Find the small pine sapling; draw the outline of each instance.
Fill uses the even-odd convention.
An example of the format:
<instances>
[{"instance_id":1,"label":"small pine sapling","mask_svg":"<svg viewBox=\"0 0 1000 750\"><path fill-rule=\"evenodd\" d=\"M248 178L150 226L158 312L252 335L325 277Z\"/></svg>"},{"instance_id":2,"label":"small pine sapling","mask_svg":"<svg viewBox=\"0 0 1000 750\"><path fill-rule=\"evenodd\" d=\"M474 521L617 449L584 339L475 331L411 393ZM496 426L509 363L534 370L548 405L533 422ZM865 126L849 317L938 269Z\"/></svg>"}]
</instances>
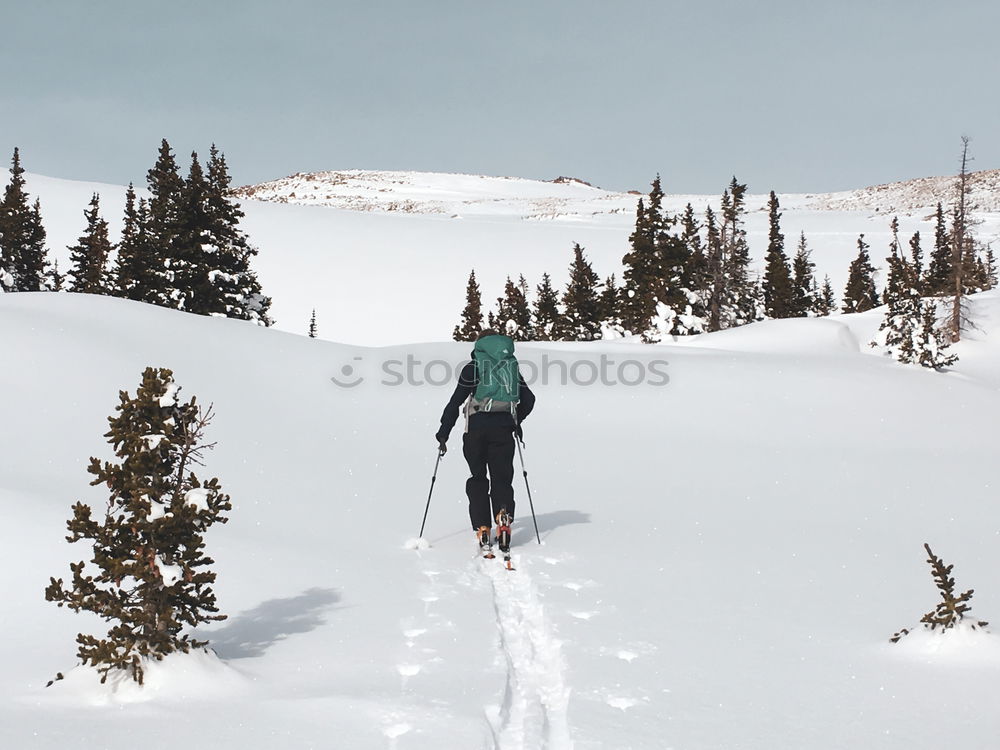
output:
<instances>
[{"instance_id":1,"label":"small pine sapling","mask_svg":"<svg viewBox=\"0 0 1000 750\"><path fill-rule=\"evenodd\" d=\"M925 629L934 630L939 629L944 630L952 628L965 620L969 613L971 598L975 590L971 589L957 596L955 592L955 580L951 576L953 565L945 565L942 560L933 553L929 545L925 543L924 547L928 555L927 562L931 565L933 577L942 599L932 611L924 615L921 619ZM911 631L905 628L894 634L890 641L895 643ZM970 625L973 629L985 627L989 623L985 621L976 621Z\"/></svg>"},{"instance_id":2,"label":"small pine sapling","mask_svg":"<svg viewBox=\"0 0 1000 750\"><path fill-rule=\"evenodd\" d=\"M67 588L62 579L51 578L45 598L76 612L86 609L112 624L105 638L80 633L77 638L80 661L97 669L104 683L112 670L122 670L141 685L143 681L143 661L208 645L181 634L182 627L226 619L217 613L212 559L204 554L204 531L214 523L226 523L231 504L215 477L203 483L190 471L212 445L204 443L203 433L211 418L211 407L203 411L194 398L182 403L170 369L147 368L134 398L122 390L116 415L109 418L110 430L106 435L120 463L103 462L93 457L87 471L94 476L91 485L106 485L110 492L106 507L93 514L90 506L78 501L67 524L69 542L90 541L93 555L89 566L83 561L71 564L72 582Z\"/></svg>"}]
</instances>

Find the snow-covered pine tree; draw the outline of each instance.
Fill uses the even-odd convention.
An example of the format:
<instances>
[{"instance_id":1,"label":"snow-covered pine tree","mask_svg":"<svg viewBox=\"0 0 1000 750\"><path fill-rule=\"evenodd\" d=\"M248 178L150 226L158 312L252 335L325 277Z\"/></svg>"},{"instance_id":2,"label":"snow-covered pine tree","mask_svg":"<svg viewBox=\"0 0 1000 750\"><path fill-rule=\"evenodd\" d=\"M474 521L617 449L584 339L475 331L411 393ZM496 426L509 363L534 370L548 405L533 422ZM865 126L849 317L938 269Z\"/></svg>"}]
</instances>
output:
<instances>
[{"instance_id":1,"label":"snow-covered pine tree","mask_svg":"<svg viewBox=\"0 0 1000 750\"><path fill-rule=\"evenodd\" d=\"M95 191L84 214L87 224L76 245L68 247L72 265L68 274L71 279L68 292L104 295L112 293L112 283L109 271L109 261L114 248L108 236L108 223L100 215L100 195Z\"/></svg>"},{"instance_id":2,"label":"snow-covered pine tree","mask_svg":"<svg viewBox=\"0 0 1000 750\"><path fill-rule=\"evenodd\" d=\"M522 290L522 286L513 282L510 277L507 277L504 292L504 296L497 299L497 312L495 316L491 316L489 322L491 327L509 336L516 341L527 341L532 339L532 326L530 308Z\"/></svg>"},{"instance_id":3,"label":"snow-covered pine tree","mask_svg":"<svg viewBox=\"0 0 1000 750\"><path fill-rule=\"evenodd\" d=\"M864 240L864 233L857 239L858 255L851 263L848 280L844 292L844 299L841 311L845 313L854 313L867 311L879 305L879 301L874 279L874 268L871 263L868 252L869 246Z\"/></svg>"},{"instance_id":4,"label":"snow-covered pine tree","mask_svg":"<svg viewBox=\"0 0 1000 750\"><path fill-rule=\"evenodd\" d=\"M740 183L734 175L728 188L724 191L720 207L721 222L720 229L720 240L722 251L723 298L721 305L721 328L729 328L749 323L764 318L763 298L758 283L749 275L750 257L745 225L745 200L747 185Z\"/></svg>"},{"instance_id":5,"label":"snow-covered pine tree","mask_svg":"<svg viewBox=\"0 0 1000 750\"><path fill-rule=\"evenodd\" d=\"M898 220L895 216L891 223L891 235L890 252L886 259L888 270L887 282L882 301L887 309L872 346L882 346L888 355L902 363L914 362L916 331L920 324L922 312L918 273L902 254L898 237Z\"/></svg>"},{"instance_id":6,"label":"snow-covered pine tree","mask_svg":"<svg viewBox=\"0 0 1000 750\"><path fill-rule=\"evenodd\" d=\"M207 314L220 315L268 326L273 323L268 314L272 299L264 295L256 273L250 266L251 259L259 253L238 224L245 214L231 196L231 179L224 155L212 144L207 166L206 211L208 218L208 244L203 247L203 263L207 270Z\"/></svg>"},{"instance_id":7,"label":"snow-covered pine tree","mask_svg":"<svg viewBox=\"0 0 1000 750\"><path fill-rule=\"evenodd\" d=\"M914 355L916 363L926 368L938 370L952 365L959 360L957 354L947 352L951 342L948 332L942 329L938 321L938 303L933 299L922 301L919 329L914 344Z\"/></svg>"},{"instance_id":8,"label":"snow-covered pine tree","mask_svg":"<svg viewBox=\"0 0 1000 750\"><path fill-rule=\"evenodd\" d=\"M150 196L147 206L148 213L143 223L148 251L147 257L152 261L150 269L155 277L155 283L149 285L149 298L145 300L163 306L179 309L185 301L185 295L178 285L184 283L176 277L181 262L175 257L178 251L179 216L181 197L184 185L169 143L162 139L156 163L147 173L147 184Z\"/></svg>"},{"instance_id":9,"label":"snow-covered pine tree","mask_svg":"<svg viewBox=\"0 0 1000 750\"><path fill-rule=\"evenodd\" d=\"M659 300L657 294L662 275L656 244L656 237L662 222L660 210L663 195L658 174L653 183L648 197L649 207L642 197L638 200L634 230L629 238L630 249L622 258L624 269L624 293L622 309L622 323L625 334L641 336L644 341L651 342L657 339L653 328Z\"/></svg>"},{"instance_id":10,"label":"snow-covered pine tree","mask_svg":"<svg viewBox=\"0 0 1000 750\"><path fill-rule=\"evenodd\" d=\"M470 274L467 284L466 303L462 313L461 321L455 328L453 332L453 340L458 341L474 342L482 329L483 321L481 293L473 268Z\"/></svg>"},{"instance_id":11,"label":"snow-covered pine tree","mask_svg":"<svg viewBox=\"0 0 1000 750\"><path fill-rule=\"evenodd\" d=\"M792 274L784 247L784 236L780 229L780 207L776 193L772 190L769 196L768 208L769 216L769 240L765 263L765 270L762 284L765 312L768 317L778 319L792 317L796 315L795 302L795 288L792 281Z\"/></svg>"},{"instance_id":12,"label":"snow-covered pine tree","mask_svg":"<svg viewBox=\"0 0 1000 750\"><path fill-rule=\"evenodd\" d=\"M931 567L935 585L942 599L932 611L925 614L920 621L927 630L946 630L955 628L968 617L970 609L970 601L975 590L971 589L961 594L956 594L955 581L951 574L954 565L945 565L943 561L932 552L929 544L925 543L924 548L928 555L927 561ZM911 631L903 628L890 639L894 644ZM976 620L967 624L973 629L985 627L989 622Z\"/></svg>"},{"instance_id":13,"label":"snow-covered pine tree","mask_svg":"<svg viewBox=\"0 0 1000 750\"><path fill-rule=\"evenodd\" d=\"M42 223L40 202L36 199L33 205L29 205L29 198L25 189L24 170L20 162L19 148L15 148L12 156L11 178L5 190L3 200L0 204L0 283L6 291L42 291L46 289L47 254L45 245L46 233Z\"/></svg>"},{"instance_id":14,"label":"snow-covered pine tree","mask_svg":"<svg viewBox=\"0 0 1000 750\"><path fill-rule=\"evenodd\" d=\"M308 333L309 338L316 338L318 331L316 319L316 312L313 308L311 315Z\"/></svg>"},{"instance_id":15,"label":"snow-covered pine tree","mask_svg":"<svg viewBox=\"0 0 1000 750\"><path fill-rule=\"evenodd\" d=\"M576 242L574 248L574 259L570 266L569 273L570 278L562 299L566 327L565 340L588 341L598 339L602 336L601 327L600 278L593 270L584 253L584 249Z\"/></svg>"},{"instance_id":16,"label":"snow-covered pine tree","mask_svg":"<svg viewBox=\"0 0 1000 750\"><path fill-rule=\"evenodd\" d=\"M52 267L47 273L47 289L56 292L63 291L65 283L65 276L60 272L59 268L58 259L53 261Z\"/></svg>"},{"instance_id":17,"label":"snow-covered pine tree","mask_svg":"<svg viewBox=\"0 0 1000 750\"><path fill-rule=\"evenodd\" d=\"M816 301L815 310L817 316L824 317L831 315L836 309L836 300L829 275L824 275L824 283L822 287L815 296Z\"/></svg>"},{"instance_id":18,"label":"snow-covered pine tree","mask_svg":"<svg viewBox=\"0 0 1000 750\"><path fill-rule=\"evenodd\" d=\"M134 398L122 390L116 415L109 417L110 430L106 435L120 463L104 462L92 457L88 472L94 476L91 485L107 485L111 494L95 520L90 506L78 501L67 524L70 542L85 540L91 543L93 555L89 566L83 561L71 564L72 580L68 588L61 579L52 578L45 592L46 599L76 611L90 611L112 624L104 639L80 633L77 638L79 659L97 669L103 682L112 670L122 670L142 685L144 661L207 645L181 633L183 627L226 618L218 613L213 586L216 576L209 568L215 562L204 554L204 533L212 524L226 522L231 505L215 477L203 483L191 472L211 445L204 443L204 431L211 418L211 408L200 410L194 398L183 404L170 370L148 367Z\"/></svg>"},{"instance_id":19,"label":"snow-covered pine tree","mask_svg":"<svg viewBox=\"0 0 1000 750\"><path fill-rule=\"evenodd\" d=\"M811 251L808 247L804 230L800 235L795 255L792 264L793 277L792 282L793 290L792 307L793 317L806 317L812 314L818 314L817 306L819 297L814 273L815 265L811 260Z\"/></svg>"},{"instance_id":20,"label":"snow-covered pine tree","mask_svg":"<svg viewBox=\"0 0 1000 750\"><path fill-rule=\"evenodd\" d=\"M542 281L536 288L536 294L534 304L534 331L536 340L545 341L560 340L562 335L561 316L558 304L558 296L552 284L550 275L543 272Z\"/></svg>"}]
</instances>

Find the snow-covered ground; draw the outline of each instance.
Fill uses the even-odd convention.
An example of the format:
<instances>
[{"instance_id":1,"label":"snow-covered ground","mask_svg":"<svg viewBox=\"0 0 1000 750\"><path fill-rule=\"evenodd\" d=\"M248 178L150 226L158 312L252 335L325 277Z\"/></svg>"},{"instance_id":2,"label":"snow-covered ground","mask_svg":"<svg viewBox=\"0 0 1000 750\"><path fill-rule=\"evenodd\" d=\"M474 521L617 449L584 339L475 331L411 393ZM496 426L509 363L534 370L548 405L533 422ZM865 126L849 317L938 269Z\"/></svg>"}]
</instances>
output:
<instances>
[{"instance_id":1,"label":"snow-covered ground","mask_svg":"<svg viewBox=\"0 0 1000 750\"><path fill-rule=\"evenodd\" d=\"M464 501L465 468L457 432L439 469L422 550L406 548L420 527L436 453L433 433L468 345L445 342L462 308L467 271L475 266L487 300L499 294L507 273L563 280L572 241L583 243L600 274L618 272L633 210L586 215L583 205L603 192L585 185L500 180L478 195L451 177L407 178L393 189L470 201L461 215L246 201L246 227L261 250L258 267L281 330L194 316L115 299L63 294L0 294L0 551L0 626L0 748L279 748L702 749L995 747L1000 721L989 700L1000 685L1000 635L965 630L942 638L916 631L894 646L887 639L902 627L913 629L937 601L923 542L951 565L959 590L975 588L971 614L986 621L1000 619L1000 553L995 426L1000 418L1000 293L980 294L956 370L943 374L897 365L868 348L881 314L768 322L652 347L623 342L518 345L539 403L525 426L525 458L543 545L537 545L521 475L516 477L515 573L476 557ZM103 435L122 388L133 392L146 365L171 367L184 393L216 405L208 437L218 443L200 477L218 476L235 503L230 522L207 534L224 621L199 631L218 653L176 657L148 669L145 689L121 682L101 687L86 670L74 670L77 632L105 633L105 624L44 602L43 589L89 551L63 540L72 502L106 500L85 471L90 456L112 457ZM790 247L801 228L839 293L859 232L865 232L877 261L888 242L888 217L865 209L823 210L808 196L785 196L784 230ZM91 191L101 192L105 216L117 227L125 188L30 176L57 256L79 233ZM524 206L562 196L578 201L576 216L531 217ZM763 195L749 200L751 240L758 259L767 236ZM904 233L931 228L923 211L900 217ZM319 317L322 341L303 337L312 306ZM978 230L985 240L996 234L1000 215L985 214ZM671 196L671 209L716 199Z\"/></svg>"},{"instance_id":2,"label":"snow-covered ground","mask_svg":"<svg viewBox=\"0 0 1000 750\"><path fill-rule=\"evenodd\" d=\"M967 632L945 640L916 634L893 646L887 638L904 626L912 629L937 600L922 544L952 564L959 589L975 588L972 613L985 621L1000 618L1000 598L995 426L1000 418L1000 295L979 295L973 313L982 330L958 347L963 361L948 375L904 367L872 354L866 345L879 316L769 322L673 345L646 347L624 343L524 345L520 349L539 400L526 426L526 461L543 545L537 545L520 476L513 574L476 558L462 494L466 471L455 434L440 469L427 523L428 550L404 549L419 528L435 456L433 433L451 385L438 385L467 354L467 345L447 343L370 348L343 345L111 299L49 294L0 295L0 391L3 395L0 474L2 611L0 748L71 748L516 748L873 748L994 747L1000 721L989 700L1000 685L999 635ZM71 503L79 499L101 506L103 493L88 486L87 459L112 455L102 436L121 387L133 392L144 365L171 366L185 393L216 405L206 476L218 475L235 502L230 523L209 532L220 606L230 619L201 631L219 654L174 658L151 670L142 692L127 683L101 688L88 673L74 672L76 632L103 632L102 623L44 602L44 586L88 552L62 538ZM68 678L45 689L58 670Z\"/></svg>"},{"instance_id":3,"label":"snow-covered ground","mask_svg":"<svg viewBox=\"0 0 1000 750\"><path fill-rule=\"evenodd\" d=\"M577 181L555 182L463 175L352 171L293 176L242 191L257 198L241 202L246 215L243 225L261 252L254 262L265 292L274 298L272 313L280 330L305 334L315 308L321 339L367 346L447 340L461 316L469 271L475 269L487 309L502 295L506 277L523 274L533 289L546 271L560 289L567 281L574 243L581 243L599 276L620 275L639 196L601 190ZM839 300L857 247L858 234L864 233L874 265L880 269L889 250L891 217L898 206L901 240L905 246L913 232L921 231L925 257L933 246L933 208L937 200L951 200L951 179L938 178L835 194L780 195L788 256L793 256L800 232L805 232L820 283L828 273ZM50 248L64 272L68 267L68 251L85 226L83 212L93 192L101 193L102 210L116 238L124 205L124 188L28 175L28 193L40 197ZM771 186L749 185L747 225L755 268L761 269L768 236L767 193ZM984 243L1000 238L1000 214L993 190L977 194L976 203L995 212L977 212L977 234ZM679 214L689 201L701 216L709 204L718 210L719 196L672 195L669 176L664 174L665 207ZM984 172L976 179L977 190L996 178L996 172Z\"/></svg>"}]
</instances>

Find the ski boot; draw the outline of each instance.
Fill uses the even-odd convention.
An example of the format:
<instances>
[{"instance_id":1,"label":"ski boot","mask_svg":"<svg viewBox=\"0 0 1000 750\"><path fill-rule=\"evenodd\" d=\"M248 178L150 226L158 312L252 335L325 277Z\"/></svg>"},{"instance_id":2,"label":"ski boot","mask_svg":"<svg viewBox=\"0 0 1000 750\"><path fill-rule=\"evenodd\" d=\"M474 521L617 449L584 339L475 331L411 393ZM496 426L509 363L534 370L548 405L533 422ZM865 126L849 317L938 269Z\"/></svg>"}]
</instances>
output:
<instances>
[{"instance_id":1,"label":"ski boot","mask_svg":"<svg viewBox=\"0 0 1000 750\"><path fill-rule=\"evenodd\" d=\"M511 530L510 526L512 519L508 511L503 507L497 514L496 518L497 524L497 542L505 563L508 570L512 570L510 554Z\"/></svg>"},{"instance_id":2,"label":"ski boot","mask_svg":"<svg viewBox=\"0 0 1000 750\"><path fill-rule=\"evenodd\" d=\"M490 528L486 526L480 526L475 532L483 557L489 559L493 559L495 556L492 550L492 545L490 533Z\"/></svg>"}]
</instances>

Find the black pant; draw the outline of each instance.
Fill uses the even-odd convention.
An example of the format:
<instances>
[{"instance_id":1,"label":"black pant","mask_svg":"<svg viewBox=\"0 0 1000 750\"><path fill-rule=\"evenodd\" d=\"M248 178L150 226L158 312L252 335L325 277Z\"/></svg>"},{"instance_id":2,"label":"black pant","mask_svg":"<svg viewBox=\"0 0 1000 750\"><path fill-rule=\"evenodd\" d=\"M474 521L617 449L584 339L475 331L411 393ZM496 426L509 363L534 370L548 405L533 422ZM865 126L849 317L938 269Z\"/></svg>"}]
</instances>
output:
<instances>
[{"instance_id":1,"label":"black pant","mask_svg":"<svg viewBox=\"0 0 1000 750\"><path fill-rule=\"evenodd\" d=\"M463 435L463 452L469 466L471 475L466 484L466 490L469 501L470 520L474 529L484 526L491 527L493 519L502 508L506 509L513 519L515 508L512 485L514 472L513 463L515 447L511 424L503 424L473 429Z\"/></svg>"}]
</instances>

